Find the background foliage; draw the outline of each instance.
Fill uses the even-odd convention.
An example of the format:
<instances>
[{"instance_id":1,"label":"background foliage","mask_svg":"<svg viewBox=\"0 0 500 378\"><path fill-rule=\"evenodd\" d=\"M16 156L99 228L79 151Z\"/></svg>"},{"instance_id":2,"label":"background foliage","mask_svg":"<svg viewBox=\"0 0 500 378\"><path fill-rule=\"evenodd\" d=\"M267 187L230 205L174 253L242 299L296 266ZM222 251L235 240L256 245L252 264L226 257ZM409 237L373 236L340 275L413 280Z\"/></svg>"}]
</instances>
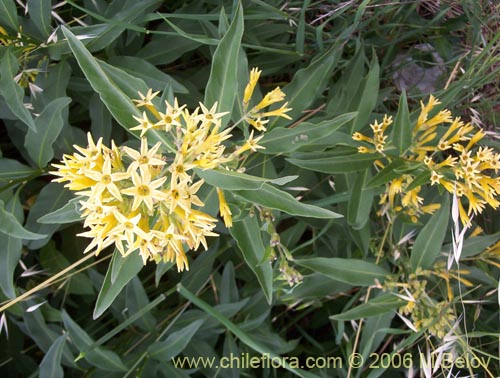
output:
<instances>
[{"instance_id":1,"label":"background foliage","mask_svg":"<svg viewBox=\"0 0 500 378\"><path fill-rule=\"evenodd\" d=\"M393 176L376 176L375 154L359 154L352 132L368 133L370 123L386 114L398 115L400 129L392 136L400 146L410 142L404 131L419 112L419 102L433 92L452 113L482 128L487 133L482 143L498 149L499 73L498 35L499 7L492 1L288 1L103 1L26 1L0 0L0 199L0 296L2 300L0 366L7 376L165 376L315 376L319 377L431 375L419 363L423 355L444 352L492 359L485 368L451 368L452 374L498 376L498 282L500 225L498 213L490 207L474 219L463 244L459 268L443 269L452 250L451 195L426 187L421 195L443 205L434 215L423 215L416 224L401 216L392 219L379 215L378 200ZM189 253L190 270L179 274L169 263L143 265L138 254L123 258L109 249L96 256L82 254L88 241L75 235L83 231L73 195L48 174L51 164L73 150L73 144L86 146L86 131L109 145L112 138L118 145L137 145L137 135L129 131L137 113L130 100L150 88L193 109L203 100L209 106L218 99L220 110L231 111L230 123L242 118L241 100L251 66L263 70L259 91L265 93L279 84L287 95L292 121L280 118L269 125L261 144L266 148L248 158L246 174L270 180L241 179L206 170L204 180L230 190L234 224L228 231L220 221L208 250ZM219 357L244 353L300 357L341 356L345 362L351 353L360 352L367 362L358 369L318 367L307 371L293 367L248 369L174 368L172 356ZM411 354L413 366L370 368L370 353ZM431 320L413 331L411 318L398 309L413 303ZM218 212L213 189L201 194L214 217ZM440 365L433 376L447 376L449 368ZM411 302L405 288L413 295L425 293L424 299ZM412 167L396 167L392 172L409 173ZM240 137L249 136L242 126L233 132ZM271 180L297 175L292 182ZM451 322L435 326L444 317Z\"/></svg>"}]
</instances>

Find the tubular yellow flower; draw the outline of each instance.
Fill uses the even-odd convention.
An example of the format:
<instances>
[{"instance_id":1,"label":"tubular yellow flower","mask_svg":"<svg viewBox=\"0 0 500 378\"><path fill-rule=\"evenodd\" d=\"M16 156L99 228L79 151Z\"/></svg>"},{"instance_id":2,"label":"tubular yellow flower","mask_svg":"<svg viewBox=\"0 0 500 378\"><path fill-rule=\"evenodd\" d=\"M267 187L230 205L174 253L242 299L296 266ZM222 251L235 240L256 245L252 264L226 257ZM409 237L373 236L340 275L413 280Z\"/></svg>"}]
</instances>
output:
<instances>
[{"instance_id":1,"label":"tubular yellow flower","mask_svg":"<svg viewBox=\"0 0 500 378\"><path fill-rule=\"evenodd\" d=\"M244 91L243 104L245 108L246 108L251 98L261 73L259 69L255 67L250 72L250 78L248 83Z\"/></svg>"},{"instance_id":2,"label":"tubular yellow flower","mask_svg":"<svg viewBox=\"0 0 500 378\"><path fill-rule=\"evenodd\" d=\"M228 205L225 199L224 192L219 188L217 188L217 192L219 201L219 210L225 224L225 226L229 228L232 227L232 214Z\"/></svg>"},{"instance_id":3,"label":"tubular yellow flower","mask_svg":"<svg viewBox=\"0 0 500 378\"><path fill-rule=\"evenodd\" d=\"M267 93L264 97L253 109L254 113L268 106L277 102L283 101L285 97L285 95L280 88L281 87L276 87L275 89L270 92Z\"/></svg>"}]
</instances>

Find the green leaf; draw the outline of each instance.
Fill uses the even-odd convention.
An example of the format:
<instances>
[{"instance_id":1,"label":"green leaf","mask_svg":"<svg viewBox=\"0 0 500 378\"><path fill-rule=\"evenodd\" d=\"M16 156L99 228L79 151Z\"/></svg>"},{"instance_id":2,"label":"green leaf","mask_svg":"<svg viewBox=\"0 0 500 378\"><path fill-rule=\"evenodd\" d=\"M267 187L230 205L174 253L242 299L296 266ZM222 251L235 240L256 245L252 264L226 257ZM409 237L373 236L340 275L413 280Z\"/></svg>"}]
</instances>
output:
<instances>
[{"instance_id":1,"label":"green leaf","mask_svg":"<svg viewBox=\"0 0 500 378\"><path fill-rule=\"evenodd\" d=\"M471 257L477 255L493 244L500 240L500 232L489 235L470 237L464 241L462 249L461 258ZM452 245L448 245L443 248L445 250L452 250Z\"/></svg>"},{"instance_id":2,"label":"green leaf","mask_svg":"<svg viewBox=\"0 0 500 378\"><path fill-rule=\"evenodd\" d=\"M109 63L116 67L120 67L133 76L142 79L146 84L146 85L154 90L164 90L166 85L171 85L172 89L174 93L188 93L188 89L170 76L157 68L157 67L141 58L133 56L117 56L110 59Z\"/></svg>"},{"instance_id":3,"label":"green leaf","mask_svg":"<svg viewBox=\"0 0 500 378\"><path fill-rule=\"evenodd\" d=\"M82 220L81 215L79 210L80 208L79 204L80 198L73 198L62 207L58 209L39 218L36 222L43 224L63 224L81 221Z\"/></svg>"},{"instance_id":4,"label":"green leaf","mask_svg":"<svg viewBox=\"0 0 500 378\"><path fill-rule=\"evenodd\" d=\"M11 29L11 32L17 33L19 30L19 25L16 6L14 0L0 0L0 24L4 25Z\"/></svg>"},{"instance_id":5,"label":"green leaf","mask_svg":"<svg viewBox=\"0 0 500 378\"><path fill-rule=\"evenodd\" d=\"M363 172L355 174L353 182L349 189L350 193L350 197L348 202L347 217L348 224L356 230L362 229L367 222L368 222L374 195L373 190L366 187L365 182L370 178L370 170L368 169Z\"/></svg>"},{"instance_id":6,"label":"green leaf","mask_svg":"<svg viewBox=\"0 0 500 378\"><path fill-rule=\"evenodd\" d=\"M23 310L22 315L24 322L24 330L31 339L33 339L43 352L47 352L63 331L60 326L52 324L49 328L46 322L40 308L30 312L26 311L29 307L36 305L33 301L29 300L22 303L21 306ZM73 360L74 358L69 348L65 347L62 353L62 362L66 365L73 367L75 367Z\"/></svg>"},{"instance_id":7,"label":"green leaf","mask_svg":"<svg viewBox=\"0 0 500 378\"><path fill-rule=\"evenodd\" d=\"M21 239L34 240L44 239L46 235L39 234L26 230L19 222L14 215L6 210L4 206L4 202L0 199L0 232L15 238Z\"/></svg>"},{"instance_id":8,"label":"green leaf","mask_svg":"<svg viewBox=\"0 0 500 378\"><path fill-rule=\"evenodd\" d=\"M156 265L155 276L155 284L157 288L163 275L174 266L174 262L165 262L161 261Z\"/></svg>"},{"instance_id":9,"label":"green leaf","mask_svg":"<svg viewBox=\"0 0 500 378\"><path fill-rule=\"evenodd\" d=\"M336 65L343 51L342 44L337 44L316 59L307 67L296 72L291 82L282 89L286 95L287 107L292 109L287 113L292 119L296 119L301 115L303 111L308 109L321 94L328 83L328 79L333 69ZM277 118L271 123L270 128L277 126L282 126L289 122L284 119Z\"/></svg>"},{"instance_id":10,"label":"green leaf","mask_svg":"<svg viewBox=\"0 0 500 378\"><path fill-rule=\"evenodd\" d=\"M129 314L134 314L139 312L150 305L147 294L139 278L136 275L126 287L125 292L125 303ZM147 332L151 332L154 331L156 324L156 319L152 314L148 312L143 314L140 318L136 320L134 324L135 324L143 330Z\"/></svg>"},{"instance_id":11,"label":"green leaf","mask_svg":"<svg viewBox=\"0 0 500 378\"><path fill-rule=\"evenodd\" d=\"M391 162L373 177L366 185L367 188L374 188L385 184L393 179L402 176L397 170L402 168L407 165L405 160L397 158Z\"/></svg>"},{"instance_id":12,"label":"green leaf","mask_svg":"<svg viewBox=\"0 0 500 378\"><path fill-rule=\"evenodd\" d=\"M53 234L61 226L58 224L41 224L36 221L44 215L52 212L61 207L73 198L73 194L68 190L64 188L61 184L55 183L49 183L44 186L38 195L37 198L28 215L25 227L30 231L46 235L45 237L39 240L30 241L27 245L29 249L37 249L46 244Z\"/></svg>"},{"instance_id":13,"label":"green leaf","mask_svg":"<svg viewBox=\"0 0 500 378\"><path fill-rule=\"evenodd\" d=\"M357 113L347 113L333 119L323 121L317 124L304 122L293 128L275 128L266 134L259 144L266 148L258 152L266 154L271 154L290 153L302 147L307 146L332 134L339 128L354 118Z\"/></svg>"},{"instance_id":14,"label":"green leaf","mask_svg":"<svg viewBox=\"0 0 500 378\"><path fill-rule=\"evenodd\" d=\"M210 185L225 190L255 190L259 189L267 182L272 181L271 179L267 179L233 171L225 170L210 170L194 169L197 175Z\"/></svg>"},{"instance_id":15,"label":"green leaf","mask_svg":"<svg viewBox=\"0 0 500 378\"><path fill-rule=\"evenodd\" d=\"M91 40L87 42L87 46L90 51L98 51L108 46L120 36L125 30L134 28L133 21L143 15L144 13L153 9L160 3L160 0L145 0L138 2L128 2L124 1L111 3L106 12L110 19L99 14L79 6L73 1L68 1L72 6L90 15L103 23L101 29ZM142 32L143 29L135 27ZM117 4L121 7L113 6Z\"/></svg>"},{"instance_id":16,"label":"green leaf","mask_svg":"<svg viewBox=\"0 0 500 378\"><path fill-rule=\"evenodd\" d=\"M371 113L375 107L378 98L379 88L379 78L380 68L378 62L377 55L373 51L373 56L369 71L365 80L364 86L359 98L361 99L358 109L358 113L353 123L351 130L351 134L356 131L361 129L367 125Z\"/></svg>"},{"instance_id":17,"label":"green leaf","mask_svg":"<svg viewBox=\"0 0 500 378\"><path fill-rule=\"evenodd\" d=\"M411 266L414 272L420 267L424 269L430 268L441 251L443 242L446 235L450 212L450 203L449 196L446 194L440 208L428 221L419 233L416 239L411 252L410 261Z\"/></svg>"},{"instance_id":18,"label":"green leaf","mask_svg":"<svg viewBox=\"0 0 500 378\"><path fill-rule=\"evenodd\" d=\"M127 129L135 126L136 122L132 116L135 115L140 117L141 115L132 102L117 86L106 74L95 59L76 36L68 29L64 26L61 26L64 35L67 39L70 47L79 65L93 89L100 95L101 99L118 123Z\"/></svg>"},{"instance_id":19,"label":"green leaf","mask_svg":"<svg viewBox=\"0 0 500 378\"><path fill-rule=\"evenodd\" d=\"M72 98L66 97L53 100L49 103L35 121L36 130L29 129L26 135L25 146L30 156L39 167L44 167L53 159L54 155L53 145L61 131L64 125L63 112L70 103Z\"/></svg>"},{"instance_id":20,"label":"green leaf","mask_svg":"<svg viewBox=\"0 0 500 378\"><path fill-rule=\"evenodd\" d=\"M11 298L16 297L14 282L14 272L21 256L23 244L21 239L0 233L0 237L2 241L0 245L0 261L3 261L0 265L0 286L6 297ZM18 195L15 195L10 198L5 207L7 212L13 215L20 224L23 220L23 209Z\"/></svg>"},{"instance_id":21,"label":"green leaf","mask_svg":"<svg viewBox=\"0 0 500 378\"><path fill-rule=\"evenodd\" d=\"M39 378L60 378L64 377L64 373L63 369L61 365L61 359L67 337L65 334L58 337L51 346L43 358L41 362L39 367L40 371Z\"/></svg>"},{"instance_id":22,"label":"green leaf","mask_svg":"<svg viewBox=\"0 0 500 378\"><path fill-rule=\"evenodd\" d=\"M127 368L116 353L96 346L94 349L85 353L82 357L91 364L96 367L105 371L120 372L126 371ZM80 351L84 351L94 344L93 340L64 310L62 313L62 317L66 330L68 331L71 343Z\"/></svg>"},{"instance_id":23,"label":"green leaf","mask_svg":"<svg viewBox=\"0 0 500 378\"><path fill-rule=\"evenodd\" d=\"M5 158L0 158L0 183L8 182L11 180L27 177L36 173L39 171L23 164L16 160Z\"/></svg>"},{"instance_id":24,"label":"green leaf","mask_svg":"<svg viewBox=\"0 0 500 378\"><path fill-rule=\"evenodd\" d=\"M234 222L233 226L230 230L232 236L237 242L238 246L242 253L246 263L256 276L268 303L271 304L272 300L273 278L273 270L270 262L266 261L262 261L265 254L265 247L262 240L258 219L254 216L252 217L248 216L241 220Z\"/></svg>"},{"instance_id":25,"label":"green leaf","mask_svg":"<svg viewBox=\"0 0 500 378\"><path fill-rule=\"evenodd\" d=\"M91 122L91 133L95 139L102 137L105 144L109 143L112 131L112 127L113 125L111 115L107 109L105 105L101 100L98 94L94 94L90 99L89 108L89 114Z\"/></svg>"},{"instance_id":26,"label":"green leaf","mask_svg":"<svg viewBox=\"0 0 500 378\"><path fill-rule=\"evenodd\" d=\"M370 167L376 159L380 158L380 155L376 154L365 154L353 153L355 154L342 155L322 158L310 159L301 159L291 158L285 159L290 163L302 168L315 171L332 174L353 172L363 170Z\"/></svg>"},{"instance_id":27,"label":"green leaf","mask_svg":"<svg viewBox=\"0 0 500 378\"><path fill-rule=\"evenodd\" d=\"M413 131L409 114L406 92L403 90L400 98L398 110L394 123L393 127L392 138L392 142L394 146L398 149L400 153L404 152L411 144L412 136Z\"/></svg>"},{"instance_id":28,"label":"green leaf","mask_svg":"<svg viewBox=\"0 0 500 378\"><path fill-rule=\"evenodd\" d=\"M62 253L57 249L54 241L50 239L49 243L40 249L39 256L40 266L50 275L56 274L70 266L70 263ZM68 294L85 295L94 295L95 293L92 282L84 272L76 274L72 274L65 282L65 289Z\"/></svg>"},{"instance_id":29,"label":"green leaf","mask_svg":"<svg viewBox=\"0 0 500 378\"><path fill-rule=\"evenodd\" d=\"M181 353L204 322L204 319L198 319L189 325L169 335L165 341L160 342L156 342L149 346L148 351L150 356L161 361L169 361Z\"/></svg>"},{"instance_id":30,"label":"green leaf","mask_svg":"<svg viewBox=\"0 0 500 378\"><path fill-rule=\"evenodd\" d=\"M244 27L243 10L240 2L238 1L234 17L230 26L227 32L221 40L213 55L210 75L205 92L204 104L210 108L217 100L218 104L218 111L222 112L227 111L232 111L238 85L237 69L238 65L238 56ZM223 117L223 126L227 123L230 117Z\"/></svg>"},{"instance_id":31,"label":"green leaf","mask_svg":"<svg viewBox=\"0 0 500 378\"><path fill-rule=\"evenodd\" d=\"M111 279L113 268L113 263L109 266L96 303L93 315L93 319L96 319L102 315L111 305L115 299L129 281L136 276L143 266L142 258L137 251L132 252L129 256L123 258L115 251L114 259L123 259L119 269L116 274L114 282Z\"/></svg>"},{"instance_id":32,"label":"green leaf","mask_svg":"<svg viewBox=\"0 0 500 378\"><path fill-rule=\"evenodd\" d=\"M316 218L329 219L342 217L342 215L320 207L300 202L288 193L274 187L266 183L265 182L260 190L235 190L233 193L238 195L250 203L256 203L265 207L282 211L288 214L292 215Z\"/></svg>"},{"instance_id":33,"label":"green leaf","mask_svg":"<svg viewBox=\"0 0 500 378\"><path fill-rule=\"evenodd\" d=\"M374 284L376 279L382 282L389 273L388 271L380 266L370 262L357 259L341 258L332 258L316 257L313 258L294 260L295 263L302 266L324 275L333 280L342 282L358 286L369 286Z\"/></svg>"},{"instance_id":34,"label":"green leaf","mask_svg":"<svg viewBox=\"0 0 500 378\"><path fill-rule=\"evenodd\" d=\"M383 294L366 302L356 307L336 315L331 316L328 318L339 321L347 321L371 317L391 312L406 304L406 301L403 300L392 294Z\"/></svg>"},{"instance_id":35,"label":"green leaf","mask_svg":"<svg viewBox=\"0 0 500 378\"><path fill-rule=\"evenodd\" d=\"M0 94L4 99L7 105L14 115L31 129L36 131L36 127L31 114L24 105L24 89L14 81L14 77L17 73L18 69L18 62L16 57L12 53L10 49L5 49L3 56L0 60ZM6 0L2 0L0 4L6 4Z\"/></svg>"},{"instance_id":36,"label":"green leaf","mask_svg":"<svg viewBox=\"0 0 500 378\"><path fill-rule=\"evenodd\" d=\"M190 292L181 285L179 283L178 287L178 291L181 295L218 321L228 330L234 334L239 340L249 347L262 355L268 355L270 359L276 358L280 358L274 351L259 341L255 339L231 321L219 311L205 302L201 299ZM283 363L283 367L298 376L304 378L314 378L317 376L304 370L292 367L285 360Z\"/></svg>"},{"instance_id":37,"label":"green leaf","mask_svg":"<svg viewBox=\"0 0 500 378\"><path fill-rule=\"evenodd\" d=\"M30 18L33 22L37 29L41 32L43 37L45 38L49 36L51 32L51 22L52 0L28 0L27 7Z\"/></svg>"}]
</instances>

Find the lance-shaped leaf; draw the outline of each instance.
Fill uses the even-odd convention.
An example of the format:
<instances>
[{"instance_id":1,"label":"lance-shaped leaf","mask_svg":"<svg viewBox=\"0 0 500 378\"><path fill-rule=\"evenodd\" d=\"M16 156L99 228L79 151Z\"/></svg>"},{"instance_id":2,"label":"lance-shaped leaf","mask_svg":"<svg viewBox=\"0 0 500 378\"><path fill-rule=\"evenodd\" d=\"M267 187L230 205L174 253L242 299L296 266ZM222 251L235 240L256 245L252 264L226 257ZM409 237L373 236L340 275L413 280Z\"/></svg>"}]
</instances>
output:
<instances>
[{"instance_id":1,"label":"lance-shaped leaf","mask_svg":"<svg viewBox=\"0 0 500 378\"><path fill-rule=\"evenodd\" d=\"M118 251L115 251L114 260L120 259L121 263L119 269L115 267L115 264L110 264L107 271L105 278L98 296L94 311L93 318L96 319L102 315L112 304L113 302L126 285L141 269L143 265L142 259L138 252L134 252L124 258L120 256ZM114 280L111 280L114 272Z\"/></svg>"},{"instance_id":2,"label":"lance-shaped leaf","mask_svg":"<svg viewBox=\"0 0 500 378\"><path fill-rule=\"evenodd\" d=\"M53 145L61 131L64 125L63 112L70 103L72 98L63 97L54 100L47 105L35 121L36 130L28 130L25 140L25 147L33 161L40 167L45 167L52 159L54 155Z\"/></svg>"},{"instance_id":3,"label":"lance-shaped leaf","mask_svg":"<svg viewBox=\"0 0 500 378\"><path fill-rule=\"evenodd\" d=\"M311 159L303 159L291 158L287 159L290 163L302 168L315 171L332 174L353 172L363 170L371 166L376 159L380 157L378 154L362 154L356 153L354 154L340 154L342 155L328 157Z\"/></svg>"},{"instance_id":4,"label":"lance-shaped leaf","mask_svg":"<svg viewBox=\"0 0 500 378\"><path fill-rule=\"evenodd\" d=\"M282 89L286 95L287 107L292 108L287 114L293 119L299 117L303 111L308 109L321 94L328 83L328 78L336 65L343 50L343 44L336 44L329 50L315 60L307 67L298 71L294 76L291 82ZM281 118L276 118L271 124L270 129L278 126L282 126L289 122Z\"/></svg>"},{"instance_id":5,"label":"lance-shaped leaf","mask_svg":"<svg viewBox=\"0 0 500 378\"><path fill-rule=\"evenodd\" d=\"M6 210L4 206L4 202L0 199L0 232L15 238L31 240L38 240L44 238L46 235L36 233L26 230L19 222L14 215Z\"/></svg>"},{"instance_id":6,"label":"lance-shaped leaf","mask_svg":"<svg viewBox=\"0 0 500 378\"><path fill-rule=\"evenodd\" d=\"M238 195L250 203L256 203L267 208L279 210L291 215L327 219L337 218L342 217L342 215L326 209L312 205L300 202L291 195L266 183L265 182L260 190L235 190L233 193Z\"/></svg>"},{"instance_id":7,"label":"lance-shaped leaf","mask_svg":"<svg viewBox=\"0 0 500 378\"><path fill-rule=\"evenodd\" d=\"M62 355L67 337L67 335L60 335L54 342L51 346L42 360L39 367L40 372L39 377L42 378L63 378L64 374L63 369L61 365L61 361Z\"/></svg>"},{"instance_id":8,"label":"lance-shaped leaf","mask_svg":"<svg viewBox=\"0 0 500 378\"><path fill-rule=\"evenodd\" d=\"M349 310L329 317L331 319L341 321L346 321L372 317L394 311L407 303L407 302L392 294L384 294L379 296Z\"/></svg>"},{"instance_id":9,"label":"lance-shaped leaf","mask_svg":"<svg viewBox=\"0 0 500 378\"><path fill-rule=\"evenodd\" d=\"M237 242L247 265L255 274L259 283L268 302L270 304L272 300L272 289L273 273L271 264L267 261L263 261L265 253L265 248L262 240L261 233L258 221L255 216L251 217L247 216L243 220L235 222L230 230L233 237Z\"/></svg>"},{"instance_id":10,"label":"lance-shaped leaf","mask_svg":"<svg viewBox=\"0 0 500 378\"><path fill-rule=\"evenodd\" d=\"M81 358L85 358L89 363L98 368L107 371L118 372L127 370L127 368L116 353L99 347L96 347L91 350L78 357ZM86 351L89 347L94 346L94 340L63 310L62 315L64 325L69 334L71 343L80 351Z\"/></svg>"},{"instance_id":11,"label":"lance-shaped leaf","mask_svg":"<svg viewBox=\"0 0 500 378\"><path fill-rule=\"evenodd\" d=\"M450 205L449 196L445 193L445 197L440 209L433 215L419 233L416 239L411 252L410 261L411 266L414 272L419 267L426 269L432 266L441 251L443 242L446 235L450 212Z\"/></svg>"},{"instance_id":12,"label":"lance-shaped leaf","mask_svg":"<svg viewBox=\"0 0 500 378\"><path fill-rule=\"evenodd\" d=\"M238 2L234 17L230 26L227 32L221 40L215 51L212 61L210 76L206 88L204 102L206 106L211 107L217 100L218 104L218 111L222 112L227 111L232 111L238 85L237 69L238 67L238 58L244 26L243 12L241 4ZM225 124L229 118L227 116L223 118Z\"/></svg>"},{"instance_id":13,"label":"lance-shaped leaf","mask_svg":"<svg viewBox=\"0 0 500 378\"><path fill-rule=\"evenodd\" d=\"M347 113L330 120L323 121L317 124L304 122L293 128L273 128L270 132L265 133L264 137L259 144L266 148L258 152L266 154L272 154L287 153L291 152L327 137L334 133L337 129L353 119L356 115L355 111L354 113Z\"/></svg>"},{"instance_id":14,"label":"lance-shaped leaf","mask_svg":"<svg viewBox=\"0 0 500 378\"><path fill-rule=\"evenodd\" d=\"M294 260L296 264L307 268L324 275L333 280L342 282L358 286L369 286L374 284L376 279L382 282L389 273L387 270L374 263L357 259L339 258L333 258L315 257L313 258Z\"/></svg>"},{"instance_id":15,"label":"lance-shaped leaf","mask_svg":"<svg viewBox=\"0 0 500 378\"><path fill-rule=\"evenodd\" d=\"M412 127L410 119L408 105L407 100L406 93L403 89L400 99L399 103L398 112L395 119L393 127L392 140L393 145L402 153L410 146L412 138Z\"/></svg>"},{"instance_id":16,"label":"lance-shaped leaf","mask_svg":"<svg viewBox=\"0 0 500 378\"><path fill-rule=\"evenodd\" d=\"M9 49L4 49L2 58L0 58L0 94L4 99L8 107L16 117L26 124L31 129L35 131L36 127L31 114L25 106L23 101L24 99L24 90L20 85L15 82L14 77L17 73L18 69L18 60Z\"/></svg>"},{"instance_id":17,"label":"lance-shaped leaf","mask_svg":"<svg viewBox=\"0 0 500 378\"><path fill-rule=\"evenodd\" d=\"M165 341L156 342L149 346L148 351L149 355L154 358L163 361L169 361L181 353L204 322L204 319L198 319L187 326L169 335Z\"/></svg>"}]
</instances>

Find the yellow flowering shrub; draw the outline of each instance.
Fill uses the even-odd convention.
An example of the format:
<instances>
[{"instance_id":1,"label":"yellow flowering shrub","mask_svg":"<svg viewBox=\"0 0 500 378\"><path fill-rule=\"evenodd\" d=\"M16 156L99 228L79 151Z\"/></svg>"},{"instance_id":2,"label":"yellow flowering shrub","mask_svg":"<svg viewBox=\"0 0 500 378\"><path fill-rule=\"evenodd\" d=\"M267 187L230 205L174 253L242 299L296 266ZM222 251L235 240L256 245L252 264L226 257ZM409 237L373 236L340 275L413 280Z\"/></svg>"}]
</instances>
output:
<instances>
[{"instance_id":1,"label":"yellow flowering shrub","mask_svg":"<svg viewBox=\"0 0 500 378\"><path fill-rule=\"evenodd\" d=\"M460 219L464 225L469 225L472 216L480 214L487 204L496 210L500 203L495 197L500 193L500 178L497 173L500 166L500 154L489 147L478 146L478 142L485 136L484 132L475 128L472 124L463 122L459 117L453 118L450 111L445 109L432 116L428 116L440 102L431 95L427 104L421 103L421 111L413 127L410 146L399 155L388 139L387 131L393 122L392 117L385 116L381 124L377 121L370 125L373 136L367 136L358 132L352 135L353 140L365 143L357 148L359 153L377 153L381 156L375 163L379 169L384 169L398 158L413 167L392 179L386 185L386 191L382 194L380 202L381 208L379 214L383 215L389 212L405 214L415 223L422 213L432 213L441 206L437 203L424 204L424 198L419 195L424 185L440 187L451 193L455 193L459 198L458 204Z\"/></svg>"},{"instance_id":2,"label":"yellow flowering shrub","mask_svg":"<svg viewBox=\"0 0 500 378\"><path fill-rule=\"evenodd\" d=\"M222 168L228 169L236 167L241 154L263 148L257 144L263 135L254 138L254 129L245 141L228 154L224 142L230 138L233 127L222 129L221 118L228 112L216 112L217 102L210 108L202 104L191 113L185 105L179 106L177 99L171 104L165 100L165 106L160 108L152 102L159 93L150 90L145 94L139 93L140 99L134 101L137 107L143 109L142 117L134 117L139 124L130 129L140 131L141 144L138 150L127 146L117 147L113 141L110 148L104 145L101 138L95 142L89 132L87 148L74 146L77 152L72 155L65 155L61 164L52 165L58 170L51 172L58 177L55 182L68 182L65 186L79 195L84 226L90 229L78 235L92 239L85 251L97 254L103 249L113 244L123 257L139 250L144 263L150 260L175 262L179 271L189 268L185 250L196 250L201 244L207 250L207 237L217 235L214 231L217 220L203 211L204 204L196 194L205 181L196 177L195 167L203 170ZM288 117L286 104L275 111L263 111L267 106L284 100L285 94L278 87L266 95L259 103L249 110L241 121L246 121L258 131L264 131L269 116ZM151 147L147 136L150 130L166 133L176 148L173 154L162 152L165 148L159 141ZM227 227L232 227L232 214L222 189L216 187L220 213ZM247 108L260 74L259 70L253 68L244 96L244 107Z\"/></svg>"}]
</instances>

